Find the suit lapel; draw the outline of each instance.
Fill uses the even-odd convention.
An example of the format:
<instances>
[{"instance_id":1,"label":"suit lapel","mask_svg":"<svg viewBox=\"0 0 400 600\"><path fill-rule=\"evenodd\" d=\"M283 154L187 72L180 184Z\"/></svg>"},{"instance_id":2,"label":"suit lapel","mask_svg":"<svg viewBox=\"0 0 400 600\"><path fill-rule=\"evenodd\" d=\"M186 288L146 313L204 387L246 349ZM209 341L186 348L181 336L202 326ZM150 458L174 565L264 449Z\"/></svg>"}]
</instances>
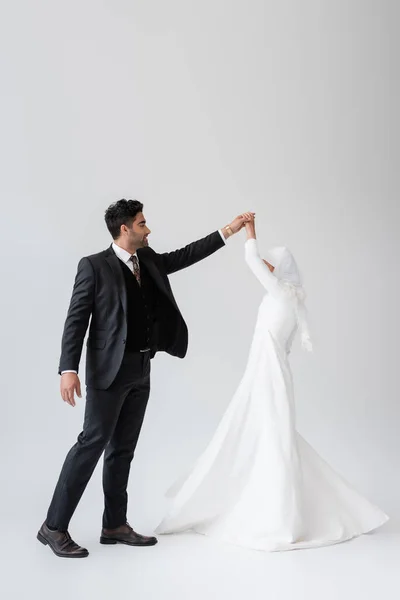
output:
<instances>
[{"instance_id":1,"label":"suit lapel","mask_svg":"<svg viewBox=\"0 0 400 600\"><path fill-rule=\"evenodd\" d=\"M106 259L113 273L115 280L117 284L119 294L124 312L127 314L127 293L122 271L121 266L119 263L119 259L116 255L111 246L108 255L107 254Z\"/></svg>"}]
</instances>

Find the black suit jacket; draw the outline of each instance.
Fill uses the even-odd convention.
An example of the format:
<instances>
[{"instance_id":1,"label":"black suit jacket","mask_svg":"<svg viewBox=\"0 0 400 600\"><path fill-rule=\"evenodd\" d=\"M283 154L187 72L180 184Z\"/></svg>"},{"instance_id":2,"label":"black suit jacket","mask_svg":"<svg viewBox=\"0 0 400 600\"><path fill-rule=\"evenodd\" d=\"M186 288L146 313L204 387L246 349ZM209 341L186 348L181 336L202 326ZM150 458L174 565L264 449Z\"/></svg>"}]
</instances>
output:
<instances>
[{"instance_id":1,"label":"black suit jacket","mask_svg":"<svg viewBox=\"0 0 400 600\"><path fill-rule=\"evenodd\" d=\"M59 374L66 370L74 370L78 372L83 343L91 316L86 355L86 385L105 390L110 386L118 372L124 354L127 331L127 301L126 288L118 259L111 246L106 250L94 255L82 258L79 263L71 300L63 332ZM168 275L192 265L205 258L225 245L218 231L211 234L176 251L159 254L149 247L138 249L138 257L152 278L159 292L156 304L155 335L156 344L151 349L151 357L159 350L181 358L186 355L188 343L188 330L174 297L169 280Z\"/></svg>"}]
</instances>

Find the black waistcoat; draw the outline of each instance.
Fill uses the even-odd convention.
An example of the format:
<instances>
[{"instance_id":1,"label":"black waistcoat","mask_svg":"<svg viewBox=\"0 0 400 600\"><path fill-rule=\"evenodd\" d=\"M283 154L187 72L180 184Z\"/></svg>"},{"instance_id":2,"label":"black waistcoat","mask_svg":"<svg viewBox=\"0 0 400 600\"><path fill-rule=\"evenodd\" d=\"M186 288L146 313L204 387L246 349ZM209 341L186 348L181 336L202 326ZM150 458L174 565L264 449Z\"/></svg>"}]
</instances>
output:
<instances>
[{"instance_id":1,"label":"black waistcoat","mask_svg":"<svg viewBox=\"0 0 400 600\"><path fill-rule=\"evenodd\" d=\"M153 334L154 312L154 305L156 301L156 293L155 286L152 280L144 266L140 265L141 281L141 286L140 286L131 270L121 261L119 261L123 272L127 294L127 328L126 351L135 352L154 346Z\"/></svg>"}]
</instances>

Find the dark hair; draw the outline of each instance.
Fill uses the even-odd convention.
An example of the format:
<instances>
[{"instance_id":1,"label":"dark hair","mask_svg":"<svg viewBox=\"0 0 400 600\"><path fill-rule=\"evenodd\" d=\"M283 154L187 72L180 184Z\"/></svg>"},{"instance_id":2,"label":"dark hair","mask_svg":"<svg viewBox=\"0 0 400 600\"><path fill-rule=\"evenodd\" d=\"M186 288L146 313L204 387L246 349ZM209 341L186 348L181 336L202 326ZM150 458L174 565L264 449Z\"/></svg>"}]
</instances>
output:
<instances>
[{"instance_id":1,"label":"dark hair","mask_svg":"<svg viewBox=\"0 0 400 600\"><path fill-rule=\"evenodd\" d=\"M143 210L143 204L136 200L130 200L122 199L109 206L105 213L105 221L108 229L114 240L117 239L121 233L120 229L122 225L131 226L137 214Z\"/></svg>"}]
</instances>

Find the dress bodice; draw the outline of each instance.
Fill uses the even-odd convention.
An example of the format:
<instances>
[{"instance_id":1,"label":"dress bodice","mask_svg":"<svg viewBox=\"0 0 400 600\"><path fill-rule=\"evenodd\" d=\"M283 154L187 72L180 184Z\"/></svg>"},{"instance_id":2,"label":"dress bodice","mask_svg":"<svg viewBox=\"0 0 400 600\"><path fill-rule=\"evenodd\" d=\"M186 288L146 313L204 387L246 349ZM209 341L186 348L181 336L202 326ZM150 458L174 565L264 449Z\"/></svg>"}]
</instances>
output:
<instances>
[{"instance_id":1,"label":"dress bodice","mask_svg":"<svg viewBox=\"0 0 400 600\"><path fill-rule=\"evenodd\" d=\"M282 284L270 271L263 261L258 252L257 243L255 239L250 239L246 241L245 250L246 262L254 274L263 286L266 292L260 305L259 309L256 329L261 336L265 333L269 332L279 346L289 353L298 328L296 309L297 299L295 294L287 286Z\"/></svg>"},{"instance_id":2,"label":"dress bodice","mask_svg":"<svg viewBox=\"0 0 400 600\"><path fill-rule=\"evenodd\" d=\"M282 297L277 297L267 293L264 297L259 307L257 323L257 328L261 331L268 331L273 337L278 344L288 352L290 352L292 343L297 331L297 321L295 309L295 300L291 298L286 298L282 293Z\"/></svg>"}]
</instances>

